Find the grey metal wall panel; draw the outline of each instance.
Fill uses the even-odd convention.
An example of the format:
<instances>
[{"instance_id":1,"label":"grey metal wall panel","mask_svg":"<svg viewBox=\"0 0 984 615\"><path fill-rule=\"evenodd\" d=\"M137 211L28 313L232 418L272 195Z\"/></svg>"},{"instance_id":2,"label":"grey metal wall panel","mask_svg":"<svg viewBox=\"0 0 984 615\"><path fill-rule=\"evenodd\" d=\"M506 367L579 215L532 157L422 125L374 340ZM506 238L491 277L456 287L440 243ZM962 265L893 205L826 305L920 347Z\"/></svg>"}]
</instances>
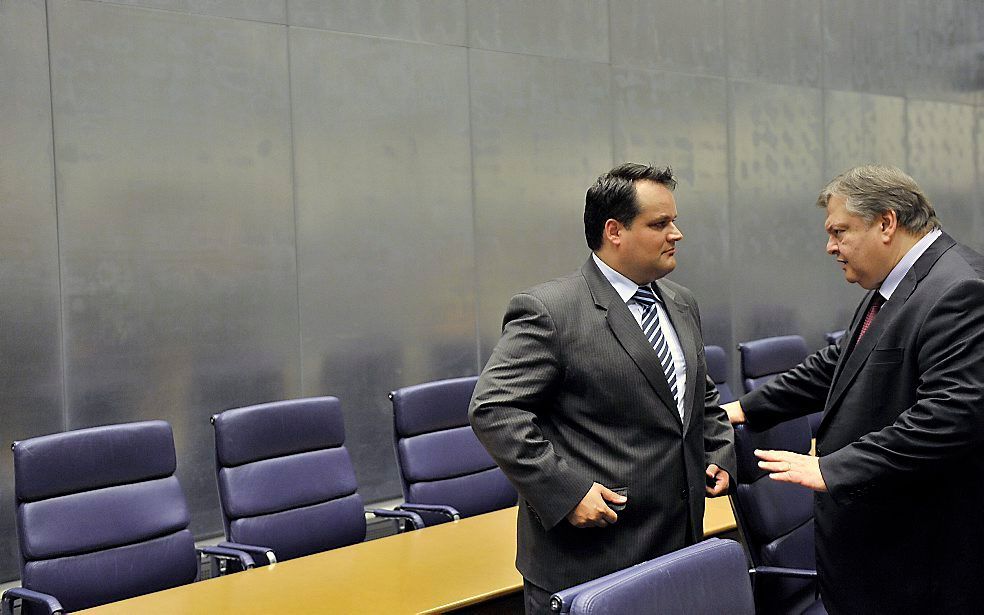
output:
<instances>
[{"instance_id":1,"label":"grey metal wall panel","mask_svg":"<svg viewBox=\"0 0 984 615\"><path fill-rule=\"evenodd\" d=\"M60 431L63 421L60 337L59 280L45 10L42 0L7 0L0 4L0 85L0 152L0 289L0 404L0 443L4 450L0 457L0 581L18 576L18 547L14 527L12 457L5 448L14 440Z\"/></svg>"},{"instance_id":2,"label":"grey metal wall panel","mask_svg":"<svg viewBox=\"0 0 984 615\"><path fill-rule=\"evenodd\" d=\"M907 41L901 37L901 23L902 19L897 0L868 0L864 3L853 0L823 0L824 66L824 87L836 89L893 95L903 95L905 87L904 79L898 78L904 71L904 54Z\"/></svg>"},{"instance_id":3,"label":"grey metal wall panel","mask_svg":"<svg viewBox=\"0 0 984 615\"><path fill-rule=\"evenodd\" d=\"M468 0L468 36L469 46L482 49L602 62L609 62L609 42L608 5L606 0L582 0L576 3L565 0L539 0L535 3L524 0L499 0L492 2L481 0Z\"/></svg>"},{"instance_id":4,"label":"grey metal wall panel","mask_svg":"<svg viewBox=\"0 0 984 615\"><path fill-rule=\"evenodd\" d=\"M828 180L840 173L860 164L875 163L893 165L903 169L907 167L906 144L906 104L903 98L851 92L826 91L824 108L826 137L824 181Z\"/></svg>"},{"instance_id":5,"label":"grey metal wall panel","mask_svg":"<svg viewBox=\"0 0 984 615\"><path fill-rule=\"evenodd\" d=\"M945 230L958 240L971 244L976 243L975 225L980 219L977 195L974 134L976 109L971 106L948 103L910 100L907 107L909 146L909 171L934 205Z\"/></svg>"},{"instance_id":6,"label":"grey metal wall panel","mask_svg":"<svg viewBox=\"0 0 984 615\"><path fill-rule=\"evenodd\" d=\"M193 530L200 532L221 528L215 495L210 414L234 406L299 394L298 317L291 187L286 29L261 23L189 15L96 3L59 0L50 4L52 82L63 275L69 428L151 418L168 419L174 426L181 478L193 512Z\"/></svg>"},{"instance_id":7,"label":"grey metal wall panel","mask_svg":"<svg viewBox=\"0 0 984 615\"><path fill-rule=\"evenodd\" d=\"M266 22L282 24L286 23L286 0L106 0L116 4L121 4L188 13Z\"/></svg>"},{"instance_id":8,"label":"grey metal wall panel","mask_svg":"<svg viewBox=\"0 0 984 615\"><path fill-rule=\"evenodd\" d=\"M774 83L817 87L821 85L821 55L822 48L820 3L815 0L726 0L725 4L725 35L729 77Z\"/></svg>"},{"instance_id":9,"label":"grey metal wall panel","mask_svg":"<svg viewBox=\"0 0 984 615\"><path fill-rule=\"evenodd\" d=\"M597 176L612 167L611 108L609 90L609 67L600 64L473 50L470 55L476 242L481 358L483 365L500 334L502 315L510 297L527 287L577 270L590 253L584 240L583 223L584 195Z\"/></svg>"},{"instance_id":10,"label":"grey metal wall panel","mask_svg":"<svg viewBox=\"0 0 984 615\"><path fill-rule=\"evenodd\" d=\"M981 103L984 89L984 41L981 34L984 30L984 8L978 0L905 0L899 4L902 16L903 60L904 70L896 77L904 83L906 96L915 98L969 104Z\"/></svg>"},{"instance_id":11,"label":"grey metal wall panel","mask_svg":"<svg viewBox=\"0 0 984 615\"><path fill-rule=\"evenodd\" d=\"M466 41L466 0L335 0L328 2L321 0L287 0L288 17L290 25L416 41L453 45L464 45Z\"/></svg>"},{"instance_id":12,"label":"grey metal wall panel","mask_svg":"<svg viewBox=\"0 0 984 615\"><path fill-rule=\"evenodd\" d=\"M972 245L979 251L984 253L984 107L977 107L975 115L976 171L977 186L973 196L972 207L974 218Z\"/></svg>"},{"instance_id":13,"label":"grey metal wall panel","mask_svg":"<svg viewBox=\"0 0 984 615\"><path fill-rule=\"evenodd\" d=\"M669 277L691 288L700 302L705 342L731 349L730 261L728 196L727 89L725 79L629 69L614 69L613 87L615 159L671 165L679 181L675 196L678 207L678 225L685 237L679 244L678 268Z\"/></svg>"},{"instance_id":14,"label":"grey metal wall panel","mask_svg":"<svg viewBox=\"0 0 984 615\"><path fill-rule=\"evenodd\" d=\"M300 296L305 395L332 394L342 398L349 446L364 498L392 497L400 492L393 454L391 409L386 394L395 388L438 378L476 374L474 253L468 127L467 57L466 49L363 37L313 30L291 29L290 42L297 193Z\"/></svg>"},{"instance_id":15,"label":"grey metal wall panel","mask_svg":"<svg viewBox=\"0 0 984 615\"><path fill-rule=\"evenodd\" d=\"M693 0L686 2L661 3L657 6L649 0L610 0L611 26L611 60L613 65L663 69L681 72L725 76L727 66L724 51L724 0Z\"/></svg>"},{"instance_id":16,"label":"grey metal wall panel","mask_svg":"<svg viewBox=\"0 0 984 615\"><path fill-rule=\"evenodd\" d=\"M832 258L825 254L824 212L814 206L817 194L826 180L823 176L821 91L816 89L737 82L732 84L733 166L732 230L731 245L735 337L740 341L781 334L804 334L811 346L820 346L823 331L844 328L857 303Z\"/></svg>"}]
</instances>

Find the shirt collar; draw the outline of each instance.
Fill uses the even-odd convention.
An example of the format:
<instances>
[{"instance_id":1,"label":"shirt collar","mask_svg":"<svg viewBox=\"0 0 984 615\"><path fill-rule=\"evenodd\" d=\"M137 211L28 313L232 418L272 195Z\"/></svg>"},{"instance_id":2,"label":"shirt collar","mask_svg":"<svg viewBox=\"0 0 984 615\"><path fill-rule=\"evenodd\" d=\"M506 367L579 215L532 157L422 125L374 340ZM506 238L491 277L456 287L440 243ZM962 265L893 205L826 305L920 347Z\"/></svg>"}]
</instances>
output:
<instances>
[{"instance_id":1,"label":"shirt collar","mask_svg":"<svg viewBox=\"0 0 984 615\"><path fill-rule=\"evenodd\" d=\"M942 235L942 231L939 227L928 233L917 242L903 257L887 276L881 285L878 291L886 301L890 299L892 295L899 285L904 277L919 258L937 238Z\"/></svg>"},{"instance_id":2,"label":"shirt collar","mask_svg":"<svg viewBox=\"0 0 984 615\"><path fill-rule=\"evenodd\" d=\"M636 283L622 274L615 270L607 264L594 253L592 253L592 258L602 273L619 295L624 302L628 303L630 299L634 296L639 287ZM658 301L662 304L662 299L659 293L655 293Z\"/></svg>"}]
</instances>

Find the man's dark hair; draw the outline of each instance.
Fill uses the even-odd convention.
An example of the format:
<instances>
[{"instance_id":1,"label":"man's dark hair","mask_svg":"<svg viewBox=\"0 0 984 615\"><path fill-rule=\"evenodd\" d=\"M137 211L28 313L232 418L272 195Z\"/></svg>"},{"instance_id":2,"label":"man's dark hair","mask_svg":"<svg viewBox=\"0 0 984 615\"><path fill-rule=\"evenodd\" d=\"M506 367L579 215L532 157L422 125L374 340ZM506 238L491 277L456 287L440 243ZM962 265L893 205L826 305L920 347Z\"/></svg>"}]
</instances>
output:
<instances>
[{"instance_id":1,"label":"man's dark hair","mask_svg":"<svg viewBox=\"0 0 984 615\"><path fill-rule=\"evenodd\" d=\"M635 181L648 180L662 185L671 191L675 189L677 182L670 167L661 167L649 166L633 163L624 163L601 175L587 191L584 213L584 224L586 241L592 252L601 248L604 227L607 220L614 219L628 228L639 213L639 209L636 197Z\"/></svg>"}]
</instances>

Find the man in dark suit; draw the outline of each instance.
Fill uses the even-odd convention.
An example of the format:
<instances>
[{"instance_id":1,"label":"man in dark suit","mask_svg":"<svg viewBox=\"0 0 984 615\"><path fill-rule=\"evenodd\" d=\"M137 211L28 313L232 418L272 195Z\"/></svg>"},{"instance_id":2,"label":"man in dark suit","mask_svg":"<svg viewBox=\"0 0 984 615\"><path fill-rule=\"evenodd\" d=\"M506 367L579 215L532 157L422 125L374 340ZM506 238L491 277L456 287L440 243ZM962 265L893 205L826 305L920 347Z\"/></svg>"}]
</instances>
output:
<instances>
[{"instance_id":1,"label":"man in dark suit","mask_svg":"<svg viewBox=\"0 0 984 615\"><path fill-rule=\"evenodd\" d=\"M726 492L735 465L732 430L707 377L697 301L687 289L662 278L676 267L676 245L683 237L676 225L675 182L671 170L626 163L601 176L587 192L584 216L586 240L593 253L577 273L545 283L513 297L505 315L502 335L480 377L470 407L470 420L476 434L519 492L517 567L524 576L527 612L547 612L549 594L685 546L701 539L705 492L713 497Z\"/></svg>"},{"instance_id":2,"label":"man in dark suit","mask_svg":"<svg viewBox=\"0 0 984 615\"><path fill-rule=\"evenodd\" d=\"M892 167L866 166L853 169L835 178L821 193L817 204L826 210L827 251L840 263L847 280L870 291L858 307L848 333L838 342L808 357L802 364L726 407L733 422L747 421L752 428L764 428L788 418L824 410L817 436L816 457L781 451L757 451L761 465L776 480L801 484L815 491L816 550L821 596L829 614L981 613L984 608L984 491L980 486L984 466L984 258L942 232L933 208L911 177Z\"/></svg>"}]
</instances>

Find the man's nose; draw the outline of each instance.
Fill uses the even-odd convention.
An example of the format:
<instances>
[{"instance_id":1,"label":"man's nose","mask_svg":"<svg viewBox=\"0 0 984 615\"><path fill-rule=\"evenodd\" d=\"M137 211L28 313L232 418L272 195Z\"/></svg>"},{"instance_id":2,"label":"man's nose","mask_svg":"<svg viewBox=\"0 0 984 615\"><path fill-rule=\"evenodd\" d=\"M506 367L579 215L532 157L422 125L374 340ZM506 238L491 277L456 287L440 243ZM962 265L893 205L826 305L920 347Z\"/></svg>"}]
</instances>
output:
<instances>
[{"instance_id":1,"label":"man's nose","mask_svg":"<svg viewBox=\"0 0 984 615\"><path fill-rule=\"evenodd\" d=\"M838 251L836 242L835 242L834 238L830 237L826 245L826 252L831 255L837 254Z\"/></svg>"}]
</instances>

